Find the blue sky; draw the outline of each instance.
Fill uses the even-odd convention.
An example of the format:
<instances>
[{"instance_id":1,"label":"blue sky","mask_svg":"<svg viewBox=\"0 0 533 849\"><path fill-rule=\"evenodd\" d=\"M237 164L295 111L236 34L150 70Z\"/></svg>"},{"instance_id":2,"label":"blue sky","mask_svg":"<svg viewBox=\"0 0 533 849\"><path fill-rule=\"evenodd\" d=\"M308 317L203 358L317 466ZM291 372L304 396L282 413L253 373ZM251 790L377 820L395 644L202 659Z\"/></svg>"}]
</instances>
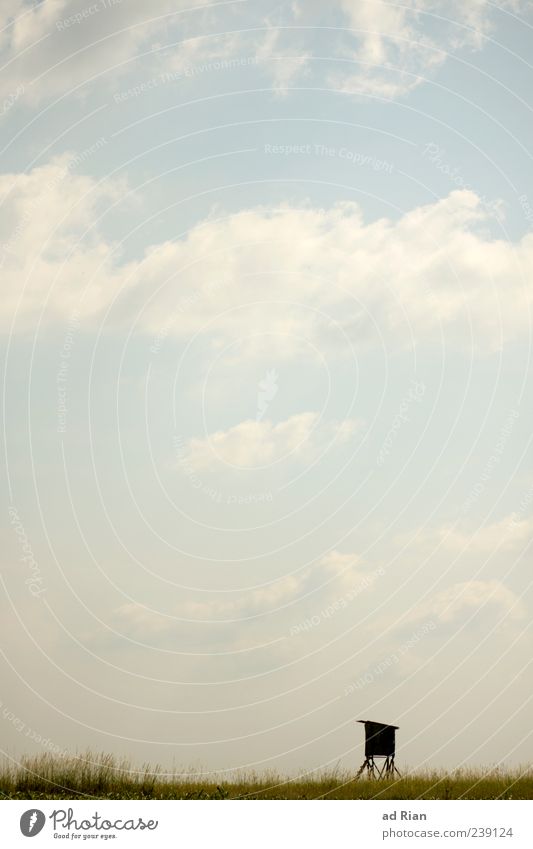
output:
<instances>
[{"instance_id":1,"label":"blue sky","mask_svg":"<svg viewBox=\"0 0 533 849\"><path fill-rule=\"evenodd\" d=\"M5 440L2 549L2 725L5 752L11 757L48 750L109 750L139 759L211 770L272 767L287 771L358 765L363 749L354 719L369 718L400 725L401 760L413 766L526 762L529 754L532 488L530 387L533 194L531 159L531 11L529 3L345 0L328 3L197 3L84 1L4 2L1 33L0 268Z\"/></svg>"}]
</instances>

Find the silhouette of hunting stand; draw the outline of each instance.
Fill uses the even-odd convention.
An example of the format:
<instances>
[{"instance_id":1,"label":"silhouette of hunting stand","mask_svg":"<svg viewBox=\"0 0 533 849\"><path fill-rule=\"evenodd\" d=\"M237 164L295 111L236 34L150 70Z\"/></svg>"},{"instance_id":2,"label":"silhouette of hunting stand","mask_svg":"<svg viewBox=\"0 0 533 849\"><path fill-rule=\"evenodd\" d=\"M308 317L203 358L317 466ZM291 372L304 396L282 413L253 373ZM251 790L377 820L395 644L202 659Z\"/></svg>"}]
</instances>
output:
<instances>
[{"instance_id":1,"label":"silhouette of hunting stand","mask_svg":"<svg viewBox=\"0 0 533 849\"><path fill-rule=\"evenodd\" d=\"M399 771L394 764L395 754L395 732L400 727L366 720L357 720L365 726L365 759L356 776L356 780L366 771L368 779L378 779L392 777L394 773L401 777ZM375 758L385 758L384 762L380 767L375 762Z\"/></svg>"}]
</instances>

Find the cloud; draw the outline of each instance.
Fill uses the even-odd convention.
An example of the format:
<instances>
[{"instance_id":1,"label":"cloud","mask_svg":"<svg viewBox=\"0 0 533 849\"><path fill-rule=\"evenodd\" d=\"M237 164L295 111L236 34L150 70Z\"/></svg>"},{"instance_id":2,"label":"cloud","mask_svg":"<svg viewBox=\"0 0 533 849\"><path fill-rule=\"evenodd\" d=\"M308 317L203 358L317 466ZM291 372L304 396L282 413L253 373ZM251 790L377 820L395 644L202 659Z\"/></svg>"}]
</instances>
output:
<instances>
[{"instance_id":1,"label":"cloud","mask_svg":"<svg viewBox=\"0 0 533 849\"><path fill-rule=\"evenodd\" d=\"M433 338L441 329L448 344L492 350L502 347L503 340L530 329L532 234L515 244L493 238L484 231L491 213L472 191L455 191L443 200L407 211L399 220L381 219L366 224L356 203L339 203L327 209L304 207L255 208L225 217L212 217L192 228L184 239L152 247L141 261L126 268L131 296L138 303L147 301L157 288L158 295L143 312L143 323L154 335L167 326L170 334L187 335L208 331L220 345L245 336L259 344L263 335L276 333L278 353L291 352L306 339L321 347L354 345L369 334L378 343L384 336L392 346L421 338ZM193 291L192 303L183 299Z\"/></svg>"},{"instance_id":2,"label":"cloud","mask_svg":"<svg viewBox=\"0 0 533 849\"><path fill-rule=\"evenodd\" d=\"M292 39L287 39L283 30L274 25L267 18L263 23L268 26L268 31L254 44L254 54L258 63L262 63L272 81L273 87L277 93L286 95L291 85L301 83L304 78L308 76L310 70L309 65L310 54L305 46Z\"/></svg>"},{"instance_id":3,"label":"cloud","mask_svg":"<svg viewBox=\"0 0 533 849\"><path fill-rule=\"evenodd\" d=\"M292 416L286 420L276 424L269 420L246 420L224 431L218 431L203 439L193 438L187 443L182 462L196 470L211 468L221 462L232 467L242 469L256 468L272 464L289 457L294 460L309 461L326 449L329 442L345 442L355 432L358 423L353 419L319 425L319 414L314 412L306 412Z\"/></svg>"},{"instance_id":4,"label":"cloud","mask_svg":"<svg viewBox=\"0 0 533 849\"><path fill-rule=\"evenodd\" d=\"M30 6L23 0L8 0L7 9L1 8L8 21L0 37L0 57L4 65L1 90L5 95L21 85L25 87L25 96L34 103L64 94L96 77L100 89L133 68L127 61L134 57L142 45L146 45L161 33L166 33L170 22L179 22L185 35L188 30L190 13L198 23L197 11L206 4L201 0L152 0L148 7L142 0L131 0L127 2L105 3L100 0L91 3L86 0L43 0Z\"/></svg>"},{"instance_id":5,"label":"cloud","mask_svg":"<svg viewBox=\"0 0 533 849\"><path fill-rule=\"evenodd\" d=\"M354 584L361 582L366 585L369 581L368 586L375 580L377 576L382 574L381 570L369 576L366 573L364 564L360 557L354 553L345 553L334 549L323 557L319 562L319 564L324 573L324 580L335 586L335 591L348 592L354 590Z\"/></svg>"},{"instance_id":6,"label":"cloud","mask_svg":"<svg viewBox=\"0 0 533 849\"><path fill-rule=\"evenodd\" d=\"M130 60L152 49L154 54L142 57L140 67L149 74L161 68L179 70L191 63L197 64L238 57L251 56L266 72L275 91L282 92L313 74L324 80L324 56L328 57L327 83L334 88L387 97L401 97L423 81L448 58L446 51L481 49L494 24L498 12L483 0L408 0L400 6L383 0L336 0L326 5L310 0L273 9L268 2L207 4L202 0L153 0L148 6L140 0L111 4L81 0L44 0L29 7L23 0L5 0L3 10L9 23L0 36L0 55L6 66L2 78L3 95L23 84L27 98L34 102L63 94L95 78L100 89L133 69ZM500 8L521 12L525 8L523 0L501 0ZM165 46L164 57L157 50Z\"/></svg>"},{"instance_id":7,"label":"cloud","mask_svg":"<svg viewBox=\"0 0 533 849\"><path fill-rule=\"evenodd\" d=\"M436 594L426 603L419 606L411 618L415 619L433 617L443 623L448 623L461 618L464 619L483 609L495 607L500 614L507 614L514 619L522 619L525 615L525 608L518 596L505 586L502 582L495 580L489 581L472 581L457 583L445 590Z\"/></svg>"},{"instance_id":8,"label":"cloud","mask_svg":"<svg viewBox=\"0 0 533 849\"><path fill-rule=\"evenodd\" d=\"M286 38L283 30L276 26L269 18L264 18L253 22L258 31L246 32L235 31L229 32L214 32L210 34L190 37L174 48L155 58L158 71L163 74L170 72L180 75L184 79L190 79L202 72L234 68L258 67L267 75L275 93L286 95L292 83L299 81L306 77L309 71L309 54L299 45ZM226 19L218 24L219 29L229 23Z\"/></svg>"},{"instance_id":9,"label":"cloud","mask_svg":"<svg viewBox=\"0 0 533 849\"><path fill-rule=\"evenodd\" d=\"M408 0L400 5L383 0L362 0L356 3L351 0L337 0L336 7L341 11L343 23L352 30L337 39L341 47L336 52L346 60L337 70L329 74L328 80L331 85L342 90L391 98L403 96L429 78L433 72L447 60L449 54L461 50L477 50L483 47L487 36L492 30L496 16L493 8L483 0L465 3L460 0ZM521 0L505 0L500 5L501 9L510 8L516 11L523 7ZM300 16L310 11L309 5L301 3Z\"/></svg>"},{"instance_id":10,"label":"cloud","mask_svg":"<svg viewBox=\"0 0 533 849\"><path fill-rule=\"evenodd\" d=\"M404 94L420 83L433 67L444 60L444 55L434 42L426 37L420 19L420 13L429 5L423 2L409 3L401 7L376 0L365 0L361 3L355 4L345 0L340 0L340 7L344 13L346 22L354 31L351 35L351 42L346 38L345 56L351 60L351 64L329 75L330 84L337 88L390 98Z\"/></svg>"},{"instance_id":11,"label":"cloud","mask_svg":"<svg viewBox=\"0 0 533 849\"><path fill-rule=\"evenodd\" d=\"M184 600L175 606L172 613L163 614L149 609L140 604L129 602L117 608L114 614L130 633L134 633L138 636L170 632L176 629L184 619L206 625L216 625L283 612L292 621L295 616L293 607L297 604L298 616L303 617L302 604L307 609L310 605L319 609L332 600L349 593L356 595L368 589L376 579L376 575L368 575L366 569L358 555L333 551L315 563L292 574L285 575L261 587L240 592L228 593L200 601L192 599Z\"/></svg>"},{"instance_id":12,"label":"cloud","mask_svg":"<svg viewBox=\"0 0 533 849\"><path fill-rule=\"evenodd\" d=\"M397 544L407 546L414 545L419 550L430 552L438 548L457 555L463 553L479 555L490 555L496 552L522 551L531 539L533 531L533 522L528 519L516 519L511 515L491 524L466 530L459 525L444 525L437 528L425 528L418 530L413 534L405 535L397 538Z\"/></svg>"},{"instance_id":13,"label":"cloud","mask_svg":"<svg viewBox=\"0 0 533 849\"><path fill-rule=\"evenodd\" d=\"M45 309L45 322L51 323L68 317L80 307L85 317L98 315L115 293L111 270L113 246L92 225L110 204L119 201L125 185L120 181L97 182L92 178L76 172L78 164L72 156L65 154L44 166L38 167L26 174L0 174L0 266L2 270L3 294L0 312L0 324L5 330L16 315L16 329L23 331L34 329L41 311ZM86 293L85 288L88 281L92 281Z\"/></svg>"},{"instance_id":14,"label":"cloud","mask_svg":"<svg viewBox=\"0 0 533 849\"><path fill-rule=\"evenodd\" d=\"M66 154L25 174L0 174L0 257L5 295L0 308L0 323L8 327L18 300L17 329L27 330L44 304L44 324L67 319L75 308L88 326L97 324L120 291L120 306L106 320L120 326L135 320L138 333L189 338L200 333L218 347L237 340L250 348L271 347L274 333L278 356L291 356L311 344L320 350L350 352L350 347L363 342L401 347L442 334L447 346L485 351L496 351L509 339L529 331L532 295L533 233L514 243L491 237L486 228L492 212L472 191L455 191L442 200L410 210L396 220L384 218L366 223L357 204L345 201L324 209L307 205L252 208L228 216L212 213L180 238L150 246L140 258L126 263L107 234L106 210L126 195L124 180L96 180L81 173L85 163ZM248 446L260 430L248 425Z\"/></svg>"},{"instance_id":15,"label":"cloud","mask_svg":"<svg viewBox=\"0 0 533 849\"><path fill-rule=\"evenodd\" d=\"M271 21L267 5L256 4L250 15L245 2L207 3L203 0L152 0L149 6L142 0L130 0L113 3L102 0L42 0L30 7L22 0L6 0L8 6L3 11L8 23L0 35L0 56L4 64L0 93L7 95L22 85L26 98L33 104L71 92L78 87L97 84L100 90L111 87L123 76L140 71L147 74L169 72L191 77L186 70L220 61L250 59L266 68L275 90L284 91L292 79L304 72L306 55L294 56L293 46L282 41L280 29Z\"/></svg>"},{"instance_id":16,"label":"cloud","mask_svg":"<svg viewBox=\"0 0 533 849\"><path fill-rule=\"evenodd\" d=\"M408 0L401 4L380 0L336 0L326 5L315 0L307 0L290 5L284 23L303 27L285 34L281 33L273 41L277 48L291 41L294 53L301 52L302 60L288 82L300 83L303 75L319 74L332 88L354 93L389 98L404 96L425 81L448 59L450 52L479 50L483 47L497 20L497 11L483 0L464 3L459 0ZM527 7L522 0L504 0L499 6L500 10L525 11ZM313 55L321 58L313 63Z\"/></svg>"}]
</instances>

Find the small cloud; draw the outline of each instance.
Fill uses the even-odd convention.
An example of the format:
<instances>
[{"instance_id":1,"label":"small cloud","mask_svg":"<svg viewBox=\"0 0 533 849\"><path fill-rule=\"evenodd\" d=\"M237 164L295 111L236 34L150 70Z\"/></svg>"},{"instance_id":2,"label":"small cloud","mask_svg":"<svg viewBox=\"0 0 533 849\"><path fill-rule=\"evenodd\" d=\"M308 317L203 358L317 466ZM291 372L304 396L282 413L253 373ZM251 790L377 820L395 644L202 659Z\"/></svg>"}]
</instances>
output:
<instances>
[{"instance_id":1,"label":"small cloud","mask_svg":"<svg viewBox=\"0 0 533 849\"><path fill-rule=\"evenodd\" d=\"M318 425L319 414L315 412L305 412L291 417L277 424L269 420L246 420L224 431L217 431L204 439L194 438L188 441L183 460L190 467L196 470L211 468L221 462L231 467L242 469L258 468L287 459L308 461L315 457L328 447L334 441L344 443L356 432L359 423L353 419Z\"/></svg>"},{"instance_id":2,"label":"small cloud","mask_svg":"<svg viewBox=\"0 0 533 849\"><path fill-rule=\"evenodd\" d=\"M410 618L414 620L428 617L433 618L443 623L448 623L461 618L467 618L476 612L495 607L501 613L508 613L512 619L522 619L525 614L524 606L518 596L505 586L502 582L495 580L488 581L472 581L456 583L447 589L434 595L429 601L419 606Z\"/></svg>"},{"instance_id":3,"label":"small cloud","mask_svg":"<svg viewBox=\"0 0 533 849\"><path fill-rule=\"evenodd\" d=\"M533 530L533 520L519 519L512 515L486 526L474 527L469 530L455 525L445 525L438 527L418 530L411 534L397 537L397 544L423 549L428 552L440 549L456 554L467 553L482 555L488 555L497 551L505 551L514 550L530 540Z\"/></svg>"},{"instance_id":4,"label":"small cloud","mask_svg":"<svg viewBox=\"0 0 533 849\"><path fill-rule=\"evenodd\" d=\"M332 599L339 598L348 592L355 594L369 587L375 579L375 575L367 576L359 556L352 554L343 554L334 550L312 564L293 573L285 575L265 585L246 590L220 594L215 593L206 600L206 594L202 594L202 601L193 598L185 599L168 612L157 612L135 602L123 604L114 611L127 630L139 637L155 636L174 631L187 623L196 622L200 624L217 626L226 623L237 623L241 620L264 616L292 608L294 604L312 602L315 607L325 606Z\"/></svg>"}]
</instances>

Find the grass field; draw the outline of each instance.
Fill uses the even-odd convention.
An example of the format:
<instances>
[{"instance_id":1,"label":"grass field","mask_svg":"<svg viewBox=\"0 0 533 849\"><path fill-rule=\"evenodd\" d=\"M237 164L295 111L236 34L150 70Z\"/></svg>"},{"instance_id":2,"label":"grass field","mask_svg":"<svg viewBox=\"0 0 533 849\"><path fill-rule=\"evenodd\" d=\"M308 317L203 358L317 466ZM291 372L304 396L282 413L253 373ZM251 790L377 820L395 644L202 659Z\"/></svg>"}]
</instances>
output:
<instances>
[{"instance_id":1,"label":"grass field","mask_svg":"<svg viewBox=\"0 0 533 849\"><path fill-rule=\"evenodd\" d=\"M353 773L337 770L293 778L289 778L270 773L233 775L231 779L212 776L167 774L157 767L145 765L138 769L109 755L86 754L59 758L48 754L33 758L27 758L17 765L5 762L0 767L0 789L3 799L217 799L393 799L397 800L432 799L533 799L533 768L506 772L497 769L491 770L411 773L397 779L384 781L355 780Z\"/></svg>"}]
</instances>

